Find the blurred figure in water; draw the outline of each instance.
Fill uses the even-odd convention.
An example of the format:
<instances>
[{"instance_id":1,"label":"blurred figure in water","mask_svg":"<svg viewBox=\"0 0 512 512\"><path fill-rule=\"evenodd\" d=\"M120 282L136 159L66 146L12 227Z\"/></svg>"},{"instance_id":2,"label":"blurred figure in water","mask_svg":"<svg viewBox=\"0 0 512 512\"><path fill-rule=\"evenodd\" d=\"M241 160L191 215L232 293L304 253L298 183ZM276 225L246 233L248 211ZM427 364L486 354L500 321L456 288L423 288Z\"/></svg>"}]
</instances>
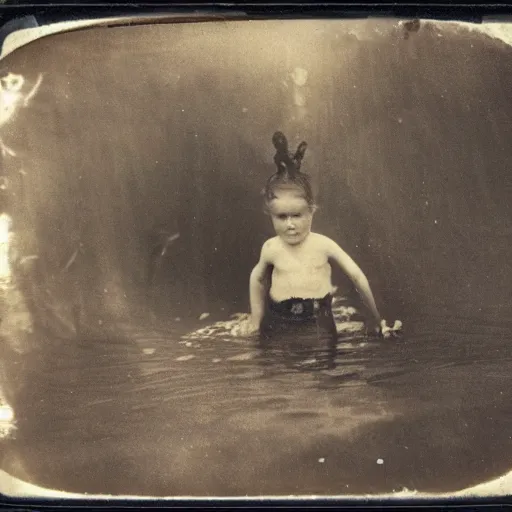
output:
<instances>
[{"instance_id":1,"label":"blurred figure in water","mask_svg":"<svg viewBox=\"0 0 512 512\"><path fill-rule=\"evenodd\" d=\"M332 311L332 304L334 288L331 279L331 262L338 264L351 280L362 298L370 313L367 319L367 326L370 332L387 336L393 331L380 316L367 278L362 271L337 243L325 236L311 231L313 217L317 208L308 176L299 170L307 147L305 142L301 143L294 155L289 154L287 140L283 133L277 131L272 138L276 149L275 162L278 171L267 181L264 193L266 211L271 217L276 236L266 241L261 249L260 258L250 277L250 315L241 327L241 335L251 335L259 332L264 346L268 347L271 340L279 338L279 347L289 339L303 356L307 354L312 346L316 349L322 347L326 350L328 367L333 367L336 347L337 333ZM265 284L266 277L271 271L271 285L267 291ZM311 360L314 365L317 361L314 356Z\"/></svg>"}]
</instances>

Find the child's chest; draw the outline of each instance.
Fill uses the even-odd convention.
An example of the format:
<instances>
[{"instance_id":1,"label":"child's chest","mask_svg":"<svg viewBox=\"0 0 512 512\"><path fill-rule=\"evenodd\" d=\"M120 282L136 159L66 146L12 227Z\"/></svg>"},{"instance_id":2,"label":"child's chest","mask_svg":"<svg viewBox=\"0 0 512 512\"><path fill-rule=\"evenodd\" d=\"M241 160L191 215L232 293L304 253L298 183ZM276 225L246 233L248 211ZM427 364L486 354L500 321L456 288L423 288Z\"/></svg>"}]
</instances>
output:
<instances>
[{"instance_id":1,"label":"child's chest","mask_svg":"<svg viewBox=\"0 0 512 512\"><path fill-rule=\"evenodd\" d=\"M273 263L274 269L280 272L313 272L325 269L329 267L329 263L327 257L319 251L287 251L275 256Z\"/></svg>"}]
</instances>

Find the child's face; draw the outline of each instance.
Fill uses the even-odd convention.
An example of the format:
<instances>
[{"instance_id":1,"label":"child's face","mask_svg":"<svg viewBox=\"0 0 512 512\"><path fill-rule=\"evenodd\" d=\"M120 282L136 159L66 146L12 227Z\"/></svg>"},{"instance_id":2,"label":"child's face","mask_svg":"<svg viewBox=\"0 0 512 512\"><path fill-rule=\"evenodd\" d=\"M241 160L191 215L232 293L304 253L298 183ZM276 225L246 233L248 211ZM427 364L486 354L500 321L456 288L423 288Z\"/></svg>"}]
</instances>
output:
<instances>
[{"instance_id":1,"label":"child's face","mask_svg":"<svg viewBox=\"0 0 512 512\"><path fill-rule=\"evenodd\" d=\"M278 197L272 200L269 206L270 213L273 225L277 235L288 245L297 245L304 241L310 232L313 218L313 211L304 198L289 192L280 192Z\"/></svg>"}]
</instances>

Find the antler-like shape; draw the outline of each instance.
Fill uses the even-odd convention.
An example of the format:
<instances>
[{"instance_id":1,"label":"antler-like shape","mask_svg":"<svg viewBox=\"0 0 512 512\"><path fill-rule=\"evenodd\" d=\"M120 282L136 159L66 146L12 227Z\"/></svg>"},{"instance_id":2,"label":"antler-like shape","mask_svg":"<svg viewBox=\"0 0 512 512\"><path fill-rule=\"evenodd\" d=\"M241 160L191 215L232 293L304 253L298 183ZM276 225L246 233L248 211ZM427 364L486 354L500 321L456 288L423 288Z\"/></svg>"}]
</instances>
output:
<instances>
[{"instance_id":1,"label":"antler-like shape","mask_svg":"<svg viewBox=\"0 0 512 512\"><path fill-rule=\"evenodd\" d=\"M291 155L288 150L288 142L286 137L282 132L278 131L272 136L272 141L276 149L276 153L274 157L274 161L277 167L277 175L283 174L286 172L292 176L297 172L299 172L304 155L307 148L307 143L303 141L299 145L294 155Z\"/></svg>"},{"instance_id":2,"label":"antler-like shape","mask_svg":"<svg viewBox=\"0 0 512 512\"><path fill-rule=\"evenodd\" d=\"M301 164L307 148L307 143L304 141L299 144L299 145L295 154L294 157L295 166L297 170L300 170Z\"/></svg>"}]
</instances>

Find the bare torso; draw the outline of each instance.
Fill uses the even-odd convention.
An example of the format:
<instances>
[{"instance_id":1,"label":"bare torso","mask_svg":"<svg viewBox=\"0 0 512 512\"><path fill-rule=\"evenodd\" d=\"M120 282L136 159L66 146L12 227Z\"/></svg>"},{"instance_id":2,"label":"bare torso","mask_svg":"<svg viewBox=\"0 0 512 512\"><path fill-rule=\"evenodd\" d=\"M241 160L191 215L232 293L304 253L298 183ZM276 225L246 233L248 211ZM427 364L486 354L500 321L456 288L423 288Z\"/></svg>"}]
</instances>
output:
<instances>
[{"instance_id":1,"label":"bare torso","mask_svg":"<svg viewBox=\"0 0 512 512\"><path fill-rule=\"evenodd\" d=\"M270 252L270 262L273 266L270 294L271 298L276 301L282 301L291 298L321 298L334 290L331 279L331 268L324 245L322 236L311 232L305 241L298 246L290 246L278 238L273 239L273 246Z\"/></svg>"}]
</instances>

